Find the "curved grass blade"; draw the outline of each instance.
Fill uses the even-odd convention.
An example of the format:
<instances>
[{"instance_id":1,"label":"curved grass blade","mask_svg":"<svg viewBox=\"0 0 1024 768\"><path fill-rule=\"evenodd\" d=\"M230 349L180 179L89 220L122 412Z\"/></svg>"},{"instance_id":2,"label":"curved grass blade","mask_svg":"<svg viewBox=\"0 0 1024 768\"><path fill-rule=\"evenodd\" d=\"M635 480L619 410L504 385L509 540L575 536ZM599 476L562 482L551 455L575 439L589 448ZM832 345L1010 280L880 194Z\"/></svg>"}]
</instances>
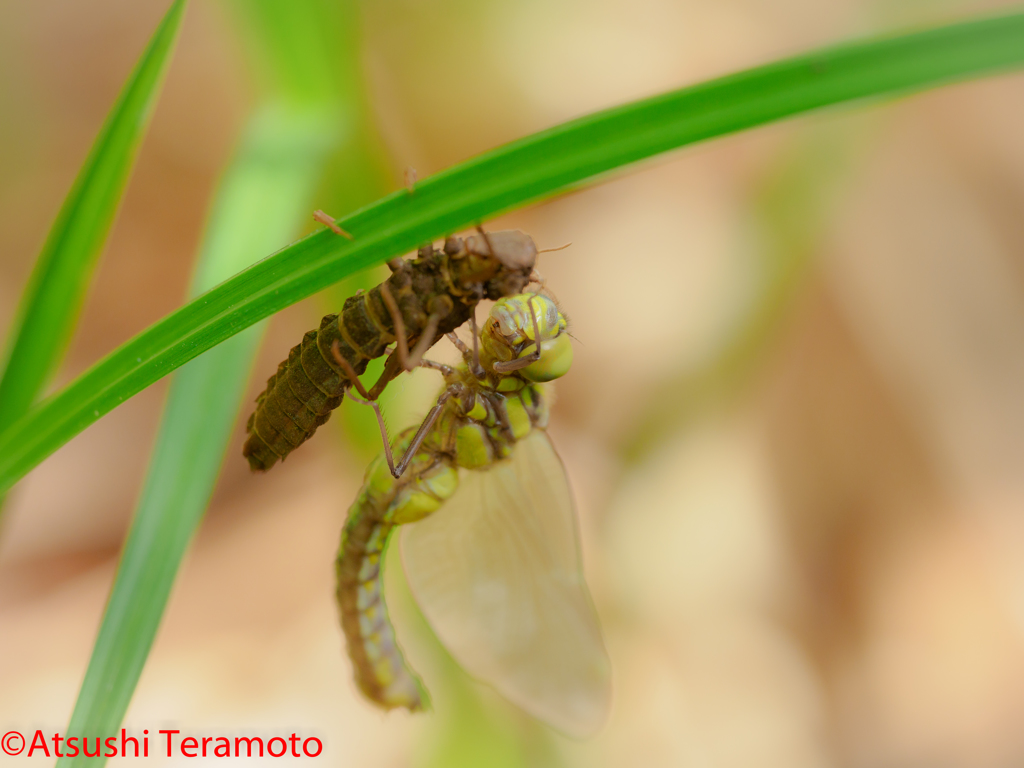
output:
<instances>
[{"instance_id":1,"label":"curved grass blade","mask_svg":"<svg viewBox=\"0 0 1024 768\"><path fill-rule=\"evenodd\" d=\"M88 288L95 265L115 215L142 140L148 126L178 34L185 7L185 0L175 0L162 20L112 108L52 226L27 284L10 337L0 385L0 431L13 422L33 404L63 355Z\"/></svg>"},{"instance_id":2,"label":"curved grass blade","mask_svg":"<svg viewBox=\"0 0 1024 768\"><path fill-rule=\"evenodd\" d=\"M115 734L123 719L158 628L178 567L210 500L264 325L259 323L183 367L173 378L157 443L89 665L67 733L76 735ZM251 119L239 150L220 183L192 288L193 297L251 263L256 257L285 242L308 221L313 197L331 155L365 153L366 135L345 128L366 116L360 93L331 86L312 90L308 84L323 73L327 58L336 77L353 79L359 63L358 38L347 34L348 45L341 48L325 37L318 47L283 34L278 15L282 6L274 0L249 0L237 3L238 19L246 26L257 63L271 59L270 74L290 73L283 83L268 83L276 99ZM357 30L355 1L299 0L286 5L291 22L315 29L332 20L334 33ZM382 183L379 172L347 176L347 199L364 202L375 197ZM106 760L81 756L59 760L61 768L82 765L101 766Z\"/></svg>"},{"instance_id":3,"label":"curved grass blade","mask_svg":"<svg viewBox=\"0 0 1024 768\"><path fill-rule=\"evenodd\" d=\"M120 726L148 654L183 554L209 502L245 389L251 366L265 323L251 327L180 369L173 379L146 481L126 543L87 672L67 732L74 736L112 735ZM323 164L338 130L332 115L285 107L264 110L252 119L239 152L223 178L206 235L192 293L197 294L244 267L260 254L287 241L305 222ZM60 767L102 765L106 758L79 756L60 758Z\"/></svg>"},{"instance_id":4,"label":"curved grass blade","mask_svg":"<svg viewBox=\"0 0 1024 768\"><path fill-rule=\"evenodd\" d=\"M310 236L247 269L157 323L109 355L81 377L0 434L0 491L7 488L53 451L109 410L192 358L269 315L353 273L480 220L573 187L615 169L676 148L831 105L872 97L891 96L1024 65L1024 12L966 22L906 35L858 42L799 56L588 116L527 137L453 167L418 184L414 193L398 191L340 221L356 240L348 241L325 230Z\"/></svg>"}]
</instances>

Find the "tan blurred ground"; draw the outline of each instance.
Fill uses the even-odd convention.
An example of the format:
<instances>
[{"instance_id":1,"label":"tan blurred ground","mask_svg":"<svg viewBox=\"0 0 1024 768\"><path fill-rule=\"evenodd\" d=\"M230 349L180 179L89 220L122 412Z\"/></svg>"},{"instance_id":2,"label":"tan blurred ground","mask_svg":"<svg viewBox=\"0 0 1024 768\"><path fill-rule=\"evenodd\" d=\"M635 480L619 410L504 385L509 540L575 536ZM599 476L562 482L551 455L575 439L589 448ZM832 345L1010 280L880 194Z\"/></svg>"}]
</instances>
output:
<instances>
[{"instance_id":1,"label":"tan blurred ground","mask_svg":"<svg viewBox=\"0 0 1024 768\"><path fill-rule=\"evenodd\" d=\"M574 243L540 265L574 324L576 367L562 383L553 436L568 466L580 506L588 574L612 654L616 687L612 720L596 740L579 746L556 738L554 756L578 766L1012 766L1024 761L1024 181L1024 78L1013 75L865 109L842 109L688 150L597 187L499 221L530 231L543 247ZM585 112L855 35L957 17L1001 3L948 2L575 0L487 3L381 0L365 7L366 67L377 116L398 168L414 165L422 176L500 143ZM422 765L451 700L443 664L407 610L396 610L400 632L437 695L437 715L380 715L354 695L331 600L331 560L341 522L363 471L336 431L327 430L267 477L250 478L234 448L203 529L185 565L127 721L134 728L177 727L200 734L299 730L325 738L330 765ZM95 425L38 468L14 493L0 548L0 730L64 729L82 676L155 431L164 387L158 384ZM227 17L211 0L193 0L162 100L61 377L62 383L181 302L210 192L252 100ZM111 101L164 8L164 2L38 0L0 5L0 332L5 332L37 249ZM275 319L254 377L262 381L322 310L309 301ZM628 441L650 415L672 426L658 444ZM480 700L525 739L534 731L485 693ZM731 365L715 365L746 336L758 340ZM751 312L770 292L781 284L774 311Z\"/></svg>"}]
</instances>

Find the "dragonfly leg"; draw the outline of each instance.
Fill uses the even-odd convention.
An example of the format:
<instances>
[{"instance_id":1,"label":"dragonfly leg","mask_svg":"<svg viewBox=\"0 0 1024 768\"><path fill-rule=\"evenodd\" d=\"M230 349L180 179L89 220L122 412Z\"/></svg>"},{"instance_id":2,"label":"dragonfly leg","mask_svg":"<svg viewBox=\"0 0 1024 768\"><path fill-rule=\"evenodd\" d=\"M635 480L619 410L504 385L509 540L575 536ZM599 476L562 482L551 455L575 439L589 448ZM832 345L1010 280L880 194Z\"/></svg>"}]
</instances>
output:
<instances>
[{"instance_id":1,"label":"dragonfly leg","mask_svg":"<svg viewBox=\"0 0 1024 768\"><path fill-rule=\"evenodd\" d=\"M419 367L437 370L447 377L454 375L454 369L445 364L427 359L424 359L419 362Z\"/></svg>"},{"instance_id":2,"label":"dragonfly leg","mask_svg":"<svg viewBox=\"0 0 1024 768\"><path fill-rule=\"evenodd\" d=\"M426 416L417 431L398 464L395 463L387 428L378 404L375 400L362 401L350 395L351 398L357 402L370 405L373 409L377 418L384 446L385 457L392 475L396 479L400 478L411 461L421 446L431 428L443 409L446 402L452 397L462 394L464 388L461 383L455 383L446 388L438 398L435 405Z\"/></svg>"},{"instance_id":3,"label":"dragonfly leg","mask_svg":"<svg viewBox=\"0 0 1024 768\"><path fill-rule=\"evenodd\" d=\"M446 336L460 352L465 360L472 354L470 350L462 340L453 332L445 333Z\"/></svg>"},{"instance_id":4,"label":"dragonfly leg","mask_svg":"<svg viewBox=\"0 0 1024 768\"><path fill-rule=\"evenodd\" d=\"M438 312L432 312L428 318L427 323L414 349L410 352L403 318L400 310L386 283L380 285L381 296L391 316L396 337L398 358L404 370L411 371L417 366L434 339L442 314Z\"/></svg>"},{"instance_id":5,"label":"dragonfly leg","mask_svg":"<svg viewBox=\"0 0 1024 768\"><path fill-rule=\"evenodd\" d=\"M480 363L479 350L479 334L476 319L476 306L475 304L469 319L473 345L471 359L467 361L471 371L477 379L484 379L485 371Z\"/></svg>"},{"instance_id":6,"label":"dragonfly leg","mask_svg":"<svg viewBox=\"0 0 1024 768\"><path fill-rule=\"evenodd\" d=\"M491 256L495 256L495 252L492 244L489 238L488 234L479 223L476 225L476 229L482 237L487 245L488 251L487 255Z\"/></svg>"},{"instance_id":7,"label":"dragonfly leg","mask_svg":"<svg viewBox=\"0 0 1024 768\"><path fill-rule=\"evenodd\" d=\"M386 387L388 383L394 379L402 370L397 355L392 354L385 363L385 367L377 381L369 392L369 399L376 400Z\"/></svg>"},{"instance_id":8,"label":"dragonfly leg","mask_svg":"<svg viewBox=\"0 0 1024 768\"><path fill-rule=\"evenodd\" d=\"M350 383L350 387L354 387L364 398L371 399L369 394L359 379L357 374L349 361L344 358L341 354L339 341L335 339L332 344L332 353L336 361L343 369Z\"/></svg>"},{"instance_id":9,"label":"dragonfly leg","mask_svg":"<svg viewBox=\"0 0 1024 768\"><path fill-rule=\"evenodd\" d=\"M341 346L336 338L331 346L331 353L334 354L334 358L345 373L348 378L349 388L355 387L355 391L370 400L370 394L359 379L359 375L355 371L351 363L342 356L341 351Z\"/></svg>"},{"instance_id":10,"label":"dragonfly leg","mask_svg":"<svg viewBox=\"0 0 1024 768\"><path fill-rule=\"evenodd\" d=\"M394 468L393 459L387 427L377 401L368 399L362 400L356 397L349 392L349 397L354 401L364 405L369 405L373 409L377 419L385 452L389 466L394 476Z\"/></svg>"},{"instance_id":11,"label":"dragonfly leg","mask_svg":"<svg viewBox=\"0 0 1024 768\"><path fill-rule=\"evenodd\" d=\"M333 354L346 373L351 383L347 393L350 399L362 405L369 405L375 412L383 443L385 454L391 473L396 479L400 477L425 438L426 434L436 420L448 399L463 392L463 385L459 383L452 384L442 392L435 405L424 420L398 465L395 464L386 425L377 400L382 389L381 382L387 383L389 379L387 370L383 374L377 384L369 392L365 389L351 365L340 353L339 343L335 339L332 349ZM417 364L422 367L439 370L445 377L455 372L451 367L431 360L422 360ZM364 399L355 396L350 392L353 386Z\"/></svg>"},{"instance_id":12,"label":"dragonfly leg","mask_svg":"<svg viewBox=\"0 0 1024 768\"><path fill-rule=\"evenodd\" d=\"M478 327L476 321L476 306L470 316L469 320L473 341L473 346L471 350L454 332L445 333L446 337L453 343L462 355L464 361L477 379L483 379L485 372L479 361L479 336Z\"/></svg>"},{"instance_id":13,"label":"dragonfly leg","mask_svg":"<svg viewBox=\"0 0 1024 768\"><path fill-rule=\"evenodd\" d=\"M400 478L406 468L421 446L431 428L443 409L446 402L454 396L461 395L465 387L460 383L454 383L446 388L438 398L435 405L428 414L420 426L397 466L393 463L390 449L386 450L386 455L392 475L396 478Z\"/></svg>"},{"instance_id":14,"label":"dragonfly leg","mask_svg":"<svg viewBox=\"0 0 1024 768\"><path fill-rule=\"evenodd\" d=\"M439 312L434 312L429 315L427 323L421 336L413 350L402 363L403 368L407 371L411 371L420 364L425 353L432 344L442 316Z\"/></svg>"},{"instance_id":15,"label":"dragonfly leg","mask_svg":"<svg viewBox=\"0 0 1024 768\"><path fill-rule=\"evenodd\" d=\"M408 357L408 343L405 330L404 320L397 304L391 293L389 288L385 282L380 285L380 294L391 316L396 340L399 359L404 362Z\"/></svg>"},{"instance_id":16,"label":"dragonfly leg","mask_svg":"<svg viewBox=\"0 0 1024 768\"><path fill-rule=\"evenodd\" d=\"M539 327L533 305L534 293L528 300L528 305L530 312L534 333L535 349L530 355L505 362L495 362L492 367L500 373L509 373L522 369L539 360L541 356L541 345Z\"/></svg>"},{"instance_id":17,"label":"dragonfly leg","mask_svg":"<svg viewBox=\"0 0 1024 768\"><path fill-rule=\"evenodd\" d=\"M350 389L354 387L366 401L376 401L386 386L397 374L390 358L378 380L370 390L366 390L353 367L340 353L340 344L336 339L332 345L332 353L337 363L343 370L350 383ZM419 366L439 370L444 375L452 374L452 369L448 366L432 361L420 361Z\"/></svg>"}]
</instances>

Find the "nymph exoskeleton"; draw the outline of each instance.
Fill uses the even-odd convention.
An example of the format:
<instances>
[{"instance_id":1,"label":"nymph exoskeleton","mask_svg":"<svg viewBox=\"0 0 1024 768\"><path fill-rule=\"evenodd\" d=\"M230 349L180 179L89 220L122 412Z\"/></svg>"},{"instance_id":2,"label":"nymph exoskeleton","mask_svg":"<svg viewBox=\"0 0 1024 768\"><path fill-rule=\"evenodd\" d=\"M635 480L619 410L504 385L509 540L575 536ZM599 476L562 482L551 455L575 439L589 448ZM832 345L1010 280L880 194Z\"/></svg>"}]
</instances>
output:
<instances>
[{"instance_id":1,"label":"nymph exoskeleton","mask_svg":"<svg viewBox=\"0 0 1024 768\"><path fill-rule=\"evenodd\" d=\"M522 231L481 232L467 238L449 237L441 250L425 244L413 260L394 259L388 263L393 275L373 289L348 298L340 314L325 315L318 329L309 331L269 379L247 424L248 438L242 451L253 471L265 471L309 438L340 404L351 381L331 350L336 348L351 370L361 374L370 360L390 353L375 394L404 369L398 357L401 353L409 364L443 336L467 322L481 299L497 299L519 293L528 283L538 252L532 239Z\"/></svg>"}]
</instances>

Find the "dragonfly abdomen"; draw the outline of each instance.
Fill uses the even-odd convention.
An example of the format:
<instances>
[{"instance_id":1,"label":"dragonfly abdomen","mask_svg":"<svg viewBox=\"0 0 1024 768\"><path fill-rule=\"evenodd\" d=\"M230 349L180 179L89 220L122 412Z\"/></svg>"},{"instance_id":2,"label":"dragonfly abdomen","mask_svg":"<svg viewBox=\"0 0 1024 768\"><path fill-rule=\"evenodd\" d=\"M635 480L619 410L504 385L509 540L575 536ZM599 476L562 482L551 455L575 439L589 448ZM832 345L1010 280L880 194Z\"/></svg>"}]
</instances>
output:
<instances>
[{"instance_id":1,"label":"dragonfly abdomen","mask_svg":"<svg viewBox=\"0 0 1024 768\"><path fill-rule=\"evenodd\" d=\"M363 488L349 512L336 562L337 596L343 630L357 685L366 696L386 708L405 707L412 711L423 709L425 692L418 679L408 666L397 644L384 599L383 559L389 539L397 525L419 519L436 510L458 487L458 474L451 462L424 450L418 458L417 468L397 481L391 477L386 463L379 460L370 466ZM406 431L395 446L401 448L408 444L413 431Z\"/></svg>"},{"instance_id":2,"label":"dragonfly abdomen","mask_svg":"<svg viewBox=\"0 0 1024 768\"><path fill-rule=\"evenodd\" d=\"M371 509L368 514L355 514L346 526L341 550L336 563L337 581L337 597L344 631L357 685L367 697L388 709L403 706L414 711L424 708L419 683L409 671L397 646L382 594L383 586L382 559L393 525L375 519Z\"/></svg>"},{"instance_id":3,"label":"dragonfly abdomen","mask_svg":"<svg viewBox=\"0 0 1024 768\"><path fill-rule=\"evenodd\" d=\"M399 480L394 479L382 454L369 466L363 487L349 512L337 560L337 597L347 645L358 687L367 697L388 709L403 706L413 711L423 708L424 689L398 647L385 605L383 593L383 553L392 534L399 525L415 522L433 513L456 492L459 482L458 468L483 469L508 456L514 442L547 423L548 408L536 386L527 386L518 392L505 395L488 394L480 397L469 415L458 415L459 406L453 403L450 412L454 420L442 419ZM416 429L408 429L395 440L394 451L401 455L409 444Z\"/></svg>"}]
</instances>

